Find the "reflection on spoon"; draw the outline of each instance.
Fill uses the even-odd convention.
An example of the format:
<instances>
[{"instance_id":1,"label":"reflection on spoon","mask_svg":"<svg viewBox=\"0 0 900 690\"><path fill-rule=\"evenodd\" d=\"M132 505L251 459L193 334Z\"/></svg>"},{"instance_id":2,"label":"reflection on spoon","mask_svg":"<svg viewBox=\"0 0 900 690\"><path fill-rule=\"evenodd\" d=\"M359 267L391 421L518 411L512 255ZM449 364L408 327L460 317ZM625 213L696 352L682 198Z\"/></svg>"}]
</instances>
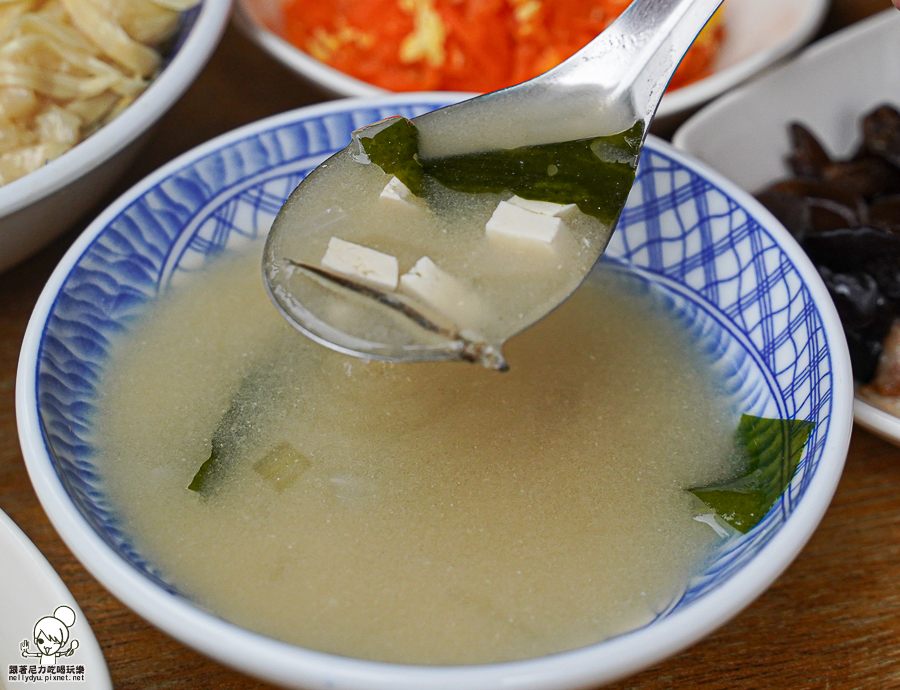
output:
<instances>
[{"instance_id":1,"label":"reflection on spoon","mask_svg":"<svg viewBox=\"0 0 900 690\"><path fill-rule=\"evenodd\" d=\"M602 34L578 54L537 79L408 120L395 117L357 130L350 145L314 170L292 194L276 219L265 246L264 269L268 291L283 314L303 332L331 348L356 356L401 361L462 359L500 370L508 368L500 350L506 340L549 313L579 285L605 248L631 188L644 136L666 85L685 51L722 0L637 0Z\"/></svg>"}]
</instances>

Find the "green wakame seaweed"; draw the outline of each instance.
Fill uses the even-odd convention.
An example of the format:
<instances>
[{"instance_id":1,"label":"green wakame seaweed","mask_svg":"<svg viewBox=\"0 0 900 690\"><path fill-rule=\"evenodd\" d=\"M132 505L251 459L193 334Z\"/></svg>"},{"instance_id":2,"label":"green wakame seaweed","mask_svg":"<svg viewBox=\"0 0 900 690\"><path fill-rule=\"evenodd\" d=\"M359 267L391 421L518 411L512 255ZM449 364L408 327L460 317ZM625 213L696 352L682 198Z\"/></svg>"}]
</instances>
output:
<instances>
[{"instance_id":1,"label":"green wakame seaweed","mask_svg":"<svg viewBox=\"0 0 900 690\"><path fill-rule=\"evenodd\" d=\"M395 176L402 181L413 194L420 197L424 195L424 171L418 157L418 131L415 125L406 118L398 117L395 122L377 132L371 137L360 137L359 141L371 161L380 167L384 172Z\"/></svg>"},{"instance_id":2,"label":"green wakame seaweed","mask_svg":"<svg viewBox=\"0 0 900 690\"><path fill-rule=\"evenodd\" d=\"M270 401L265 392L273 390L277 383L277 370L272 359L255 365L241 381L229 405L212 434L210 454L200 466L187 488L206 498L216 492L230 470L255 440L257 427L267 408L261 401Z\"/></svg>"},{"instance_id":3,"label":"green wakame seaweed","mask_svg":"<svg viewBox=\"0 0 900 690\"><path fill-rule=\"evenodd\" d=\"M715 485L689 490L738 531L745 533L757 525L772 507L789 485L795 473L808 438L815 426L815 422L800 420L770 419L743 414L734 436L735 452L741 457L743 469L740 474L725 482Z\"/></svg>"},{"instance_id":4,"label":"green wakame seaweed","mask_svg":"<svg viewBox=\"0 0 900 690\"><path fill-rule=\"evenodd\" d=\"M643 136L643 124L639 122L626 131L613 135L531 146L433 158L422 160L418 157L418 131L411 121L400 118L371 137L360 137L359 141L372 162L399 179L417 196L428 197L428 181L435 181L448 188L464 193L511 192L523 198L565 204L575 203L582 212L610 225L617 220L633 184Z\"/></svg>"}]
</instances>

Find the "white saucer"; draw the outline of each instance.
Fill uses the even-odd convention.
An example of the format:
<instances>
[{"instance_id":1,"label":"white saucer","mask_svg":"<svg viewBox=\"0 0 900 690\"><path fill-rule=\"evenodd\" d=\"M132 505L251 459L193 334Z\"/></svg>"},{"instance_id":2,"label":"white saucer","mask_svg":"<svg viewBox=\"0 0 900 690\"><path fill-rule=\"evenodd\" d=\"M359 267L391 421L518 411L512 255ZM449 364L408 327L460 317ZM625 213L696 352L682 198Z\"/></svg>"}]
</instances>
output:
<instances>
[{"instance_id":1,"label":"white saucer","mask_svg":"<svg viewBox=\"0 0 900 690\"><path fill-rule=\"evenodd\" d=\"M37 548L4 512L0 511L0 616L0 687L8 690L27 687L36 690L75 688L82 690L111 690L112 686L107 667L101 651L84 615L63 582ZM46 672L37 674L42 665L40 657L23 657L20 648L23 641L28 640L30 653L36 651L33 635L36 623L44 617L52 617L59 606L67 606L75 613L75 621L71 624L69 642L62 647L69 650L72 640L78 640L78 646L70 656L57 656L55 665L69 667L79 670L83 667L83 681L71 673L68 681L48 680ZM27 667L24 677L31 676L33 667L40 680L24 681L21 674L16 675L17 680L10 680L10 666Z\"/></svg>"}]
</instances>

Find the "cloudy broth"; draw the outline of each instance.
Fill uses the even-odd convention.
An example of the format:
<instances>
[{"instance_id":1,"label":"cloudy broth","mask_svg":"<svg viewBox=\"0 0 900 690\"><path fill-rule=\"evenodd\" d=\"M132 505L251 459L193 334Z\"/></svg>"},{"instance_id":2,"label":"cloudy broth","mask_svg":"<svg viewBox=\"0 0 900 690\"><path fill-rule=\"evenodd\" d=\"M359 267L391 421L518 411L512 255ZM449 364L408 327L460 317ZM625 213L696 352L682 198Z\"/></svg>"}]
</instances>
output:
<instances>
[{"instance_id":1,"label":"cloudy broth","mask_svg":"<svg viewBox=\"0 0 900 690\"><path fill-rule=\"evenodd\" d=\"M555 312L506 344L511 370L504 374L460 363L395 364L364 361L335 353L300 336L271 306L259 279L257 248L223 260L189 285L170 291L136 328L115 345L97 412L99 462L112 499L140 551L181 591L208 610L247 628L308 648L364 659L421 664L464 664L522 659L575 648L642 626L670 604L721 541L709 526L692 519L698 506L685 489L729 476L730 433L734 425L695 353L653 297L632 280L602 268ZM242 423L241 455L207 497L186 488L209 453L212 434L237 395L253 396L252 411ZM265 385L241 384L249 376L259 376Z\"/></svg>"}]
</instances>

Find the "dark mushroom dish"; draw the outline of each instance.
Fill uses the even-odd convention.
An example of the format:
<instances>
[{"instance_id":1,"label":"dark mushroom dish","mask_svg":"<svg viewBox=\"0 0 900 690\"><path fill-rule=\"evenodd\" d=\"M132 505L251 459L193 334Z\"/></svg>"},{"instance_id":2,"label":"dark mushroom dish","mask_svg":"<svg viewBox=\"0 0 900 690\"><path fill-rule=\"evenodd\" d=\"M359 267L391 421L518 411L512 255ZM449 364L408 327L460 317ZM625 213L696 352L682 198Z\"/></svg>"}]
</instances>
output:
<instances>
[{"instance_id":1,"label":"dark mushroom dish","mask_svg":"<svg viewBox=\"0 0 900 690\"><path fill-rule=\"evenodd\" d=\"M759 200L781 221L798 241L816 266L835 303L847 336L853 369L860 397L888 412L900 416L900 113L893 106L881 105L862 119L862 144L849 160L833 160L808 129L796 122L789 126L793 149L787 160L796 177L775 183L758 195Z\"/></svg>"}]
</instances>

